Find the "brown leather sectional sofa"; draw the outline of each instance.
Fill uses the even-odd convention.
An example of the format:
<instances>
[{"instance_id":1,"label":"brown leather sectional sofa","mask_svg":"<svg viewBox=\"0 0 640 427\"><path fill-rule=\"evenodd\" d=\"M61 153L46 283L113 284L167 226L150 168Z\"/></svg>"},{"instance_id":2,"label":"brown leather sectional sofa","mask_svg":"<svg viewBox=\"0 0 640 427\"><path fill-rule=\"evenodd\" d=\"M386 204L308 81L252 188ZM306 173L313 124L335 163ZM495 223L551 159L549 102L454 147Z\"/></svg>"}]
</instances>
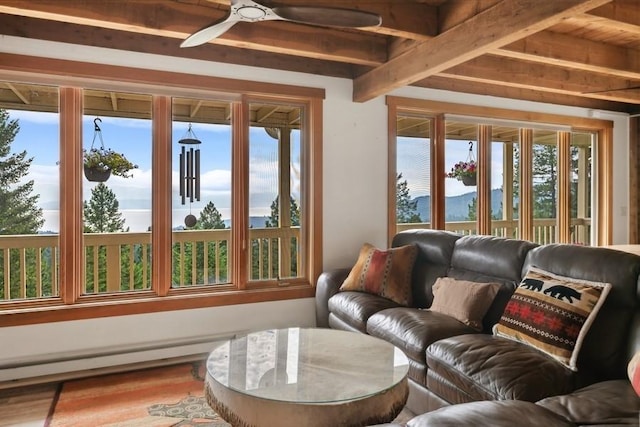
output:
<instances>
[{"instance_id":1,"label":"brown leather sectional sofa","mask_svg":"<svg viewBox=\"0 0 640 427\"><path fill-rule=\"evenodd\" d=\"M410 362L409 377L410 391L407 408L416 414L429 413L415 418L409 425L479 425L477 419L459 419L461 409L470 417L484 414L497 422L502 415L519 425L524 425L518 415L520 411L538 411L539 420L557 416L567 425L637 423L640 400L631 387L626 375L626 367L634 353L640 350L640 257L611 249L562 244L538 245L525 241L484 236L463 236L439 230L412 230L396 234L392 247L414 244L419 248L412 275L413 306L406 307L379 296L362 292L338 292L351 268L328 271L319 277L316 293L317 326L367 333L392 343L404 351ZM610 283L612 287L585 339L579 354L577 371L571 370L542 352L522 343L492 335L491 328L500 318L508 301L531 266L562 276L585 280ZM500 283L500 289L483 320L483 331L479 332L449 316L428 310L433 300L432 286L441 275L476 282ZM600 400L598 410L581 407ZM450 424L444 422L448 416L454 421Z\"/></svg>"}]
</instances>

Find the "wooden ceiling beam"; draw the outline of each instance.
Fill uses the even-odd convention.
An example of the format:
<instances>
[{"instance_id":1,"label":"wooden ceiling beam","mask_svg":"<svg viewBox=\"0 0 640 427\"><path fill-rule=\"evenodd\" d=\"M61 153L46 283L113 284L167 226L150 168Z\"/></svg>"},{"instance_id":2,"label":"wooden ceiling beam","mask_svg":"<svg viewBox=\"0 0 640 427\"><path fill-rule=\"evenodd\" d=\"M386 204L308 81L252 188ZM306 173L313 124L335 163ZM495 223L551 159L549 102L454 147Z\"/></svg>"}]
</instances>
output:
<instances>
[{"instance_id":1,"label":"wooden ceiling beam","mask_svg":"<svg viewBox=\"0 0 640 427\"><path fill-rule=\"evenodd\" d=\"M592 41L564 34L547 31L543 31L495 50L494 54L516 59L555 65L575 69L600 73L632 79L640 79L640 51L604 43Z\"/></svg>"},{"instance_id":2,"label":"wooden ceiling beam","mask_svg":"<svg viewBox=\"0 0 640 427\"><path fill-rule=\"evenodd\" d=\"M266 52L252 51L250 55L243 49L207 44L194 49L181 49L174 39L142 34L44 20L4 14L0 14L0 26L2 34L12 36L108 48L121 50L195 59L300 72L346 78L353 78L353 66L345 63L324 61L319 59L303 58Z\"/></svg>"},{"instance_id":3,"label":"wooden ceiling beam","mask_svg":"<svg viewBox=\"0 0 640 427\"><path fill-rule=\"evenodd\" d=\"M489 83L541 91L548 91L561 94L573 95L578 94L587 98L593 98L621 102L640 103L640 97L637 90L614 90L622 88L631 88L640 86L640 81L633 81L577 70L569 70L552 65L528 63L490 55L486 55L455 67L439 74L444 77L464 79L469 81Z\"/></svg>"},{"instance_id":4,"label":"wooden ceiling beam","mask_svg":"<svg viewBox=\"0 0 640 427\"><path fill-rule=\"evenodd\" d=\"M579 17L579 19L589 23L592 23L607 27L617 32L622 31L640 36L640 4L635 0L617 0L610 3L589 11Z\"/></svg>"},{"instance_id":5,"label":"wooden ceiling beam","mask_svg":"<svg viewBox=\"0 0 640 427\"><path fill-rule=\"evenodd\" d=\"M448 0L441 5L438 10L439 24L438 32L441 33L447 31L456 26L463 23L470 18L491 7L502 0Z\"/></svg>"},{"instance_id":6,"label":"wooden ceiling beam","mask_svg":"<svg viewBox=\"0 0 640 427\"><path fill-rule=\"evenodd\" d=\"M354 80L353 100L357 102L363 102L443 71L525 37L530 34L543 30L567 18L605 4L611 0L561 0L550 2L541 2L537 0L503 0L503 1L428 41L423 42L411 49L366 73Z\"/></svg>"},{"instance_id":7,"label":"wooden ceiling beam","mask_svg":"<svg viewBox=\"0 0 640 427\"><path fill-rule=\"evenodd\" d=\"M99 1L83 1L80 8L76 2L45 0L0 0L0 13L23 16L102 28L174 38L177 44L188 35L225 17L227 13L216 8L167 0L157 0L151 8L148 2L140 0L117 1L113 0ZM320 59L364 65L379 65L387 60L386 38L378 35L344 31L314 27L287 22L272 22L246 23L240 22L220 37L209 42L215 44Z\"/></svg>"},{"instance_id":8,"label":"wooden ceiling beam","mask_svg":"<svg viewBox=\"0 0 640 427\"><path fill-rule=\"evenodd\" d=\"M455 78L450 78L438 75L420 81L413 84L413 86L457 92L513 99L518 100L524 100L544 103L579 107L592 109L629 112L628 104L597 99L588 98L572 95L560 94L530 89L505 86L498 82L476 82Z\"/></svg>"}]
</instances>

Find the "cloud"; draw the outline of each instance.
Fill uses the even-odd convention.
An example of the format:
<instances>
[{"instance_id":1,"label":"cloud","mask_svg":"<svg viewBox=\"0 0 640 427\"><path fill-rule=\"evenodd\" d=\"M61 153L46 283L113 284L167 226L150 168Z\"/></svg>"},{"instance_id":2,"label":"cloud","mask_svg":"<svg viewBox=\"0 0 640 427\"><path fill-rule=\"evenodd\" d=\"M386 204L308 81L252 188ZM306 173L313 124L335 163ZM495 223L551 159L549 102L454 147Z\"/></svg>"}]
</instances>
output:
<instances>
[{"instance_id":1,"label":"cloud","mask_svg":"<svg viewBox=\"0 0 640 427\"><path fill-rule=\"evenodd\" d=\"M59 125L59 113L55 112L56 113L39 112L23 110L9 110L10 119L18 119L21 126L23 122L28 122L34 124L52 124Z\"/></svg>"}]
</instances>

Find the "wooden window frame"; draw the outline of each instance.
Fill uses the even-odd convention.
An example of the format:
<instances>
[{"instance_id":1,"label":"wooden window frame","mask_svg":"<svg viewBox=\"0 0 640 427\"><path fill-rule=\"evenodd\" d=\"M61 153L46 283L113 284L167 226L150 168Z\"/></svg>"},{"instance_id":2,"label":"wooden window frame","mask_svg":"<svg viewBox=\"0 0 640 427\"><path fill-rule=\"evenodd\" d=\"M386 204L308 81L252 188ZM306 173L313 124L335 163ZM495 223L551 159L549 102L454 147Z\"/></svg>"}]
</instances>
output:
<instances>
[{"instance_id":1,"label":"wooden window frame","mask_svg":"<svg viewBox=\"0 0 640 427\"><path fill-rule=\"evenodd\" d=\"M388 112L388 212L387 229L388 243L390 245L396 229L395 187L396 183L396 121L399 113L424 114L432 117L431 190L431 229L444 229L444 178L445 173L444 160L444 144L446 137L444 130L444 118L445 114L473 117L478 117L480 123L488 118L521 122L552 124L562 127L570 127L572 132L591 132L597 134L597 142L594 155L598 159L595 186L599 191L595 196L594 213L598 216L596 245L610 245L612 241L613 200L613 121L606 120L537 112L512 110L392 96L386 96ZM532 207L526 204L532 189L530 184L521 187L522 199L520 218L521 238L529 240L532 238ZM487 233L490 226L490 210L486 199L490 193L489 189L478 188L478 210L477 228L480 233ZM490 163L490 127L480 125L479 143L480 147L479 160L481 165ZM527 135L523 135L522 160L522 182L530 182L531 163L527 148ZM569 177L568 162L563 158L559 161L560 175L565 178ZM490 185L489 174L480 170L478 184ZM563 189L560 202L567 200L567 190ZM566 237L567 231L560 226L562 236ZM567 217L566 208L561 213L563 219ZM522 212L528 212L531 218L525 216ZM530 129L524 129L520 131L527 133Z\"/></svg>"},{"instance_id":2,"label":"wooden window frame","mask_svg":"<svg viewBox=\"0 0 640 427\"><path fill-rule=\"evenodd\" d=\"M322 269L322 107L325 94L324 89L248 81L162 71L0 53L0 80L60 86L60 178L61 182L60 265L60 296L44 299L0 302L0 323L4 326L12 326L176 310L314 297L315 283ZM248 137L248 101L259 99L299 105L305 110L304 128L305 154L301 160L307 170L303 184L303 219L305 226L305 276L303 280L291 280L259 286L247 286L246 257L241 244L232 244L233 255L232 274L233 288L215 289L203 286L175 289L171 288L171 172L171 155L172 97L199 97L231 99L233 115L233 147L243 146ZM154 150L152 156L152 289L113 295L80 295L82 280L82 171L81 164L82 142L82 95L84 87L152 94L152 134ZM232 155L233 194L232 242L241 242L247 239L246 199L248 199L247 160L241 151Z\"/></svg>"}]
</instances>

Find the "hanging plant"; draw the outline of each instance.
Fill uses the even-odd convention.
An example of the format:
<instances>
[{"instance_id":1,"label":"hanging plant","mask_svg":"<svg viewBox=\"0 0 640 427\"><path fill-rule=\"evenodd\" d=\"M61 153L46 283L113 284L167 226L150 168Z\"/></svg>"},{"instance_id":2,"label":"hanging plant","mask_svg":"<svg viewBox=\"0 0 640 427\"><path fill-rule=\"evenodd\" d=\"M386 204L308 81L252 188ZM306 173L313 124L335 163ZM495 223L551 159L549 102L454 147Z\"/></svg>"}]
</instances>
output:
<instances>
[{"instance_id":1,"label":"hanging plant","mask_svg":"<svg viewBox=\"0 0 640 427\"><path fill-rule=\"evenodd\" d=\"M445 174L447 178L454 178L462 182L466 186L475 186L477 181L477 164L474 158L473 153L473 142L469 141L469 154L467 160L458 162L453 166L449 173Z\"/></svg>"},{"instance_id":2,"label":"hanging plant","mask_svg":"<svg viewBox=\"0 0 640 427\"><path fill-rule=\"evenodd\" d=\"M90 150L83 149L84 171L85 176L89 181L96 182L104 182L112 175L127 178L132 176L130 171L138 167L130 161L122 154L110 149L104 147L100 128L97 122L102 120L99 118L94 119L94 136ZM99 136L100 142L100 147L94 148L96 136Z\"/></svg>"}]
</instances>

